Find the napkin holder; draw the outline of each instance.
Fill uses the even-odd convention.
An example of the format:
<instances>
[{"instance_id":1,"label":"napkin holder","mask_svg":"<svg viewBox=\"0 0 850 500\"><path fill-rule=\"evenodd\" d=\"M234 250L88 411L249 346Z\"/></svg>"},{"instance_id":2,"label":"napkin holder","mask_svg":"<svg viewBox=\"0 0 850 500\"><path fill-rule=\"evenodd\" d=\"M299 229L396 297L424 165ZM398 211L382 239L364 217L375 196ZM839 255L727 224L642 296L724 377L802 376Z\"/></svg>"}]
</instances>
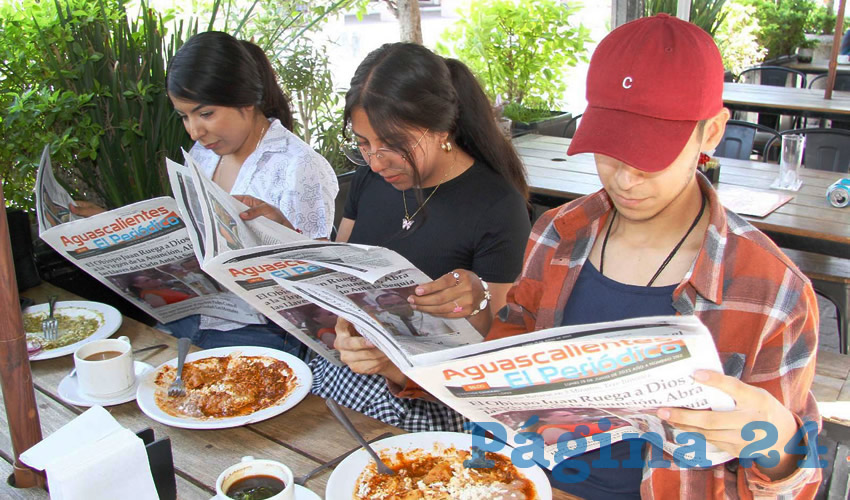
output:
<instances>
[{"instance_id":1,"label":"napkin holder","mask_svg":"<svg viewBox=\"0 0 850 500\"><path fill-rule=\"evenodd\" d=\"M146 428L136 433L142 440L145 445L151 472L158 495L161 500L176 500L177 496L176 481L170 439L166 438L155 439L154 431L150 428Z\"/></svg>"}]
</instances>

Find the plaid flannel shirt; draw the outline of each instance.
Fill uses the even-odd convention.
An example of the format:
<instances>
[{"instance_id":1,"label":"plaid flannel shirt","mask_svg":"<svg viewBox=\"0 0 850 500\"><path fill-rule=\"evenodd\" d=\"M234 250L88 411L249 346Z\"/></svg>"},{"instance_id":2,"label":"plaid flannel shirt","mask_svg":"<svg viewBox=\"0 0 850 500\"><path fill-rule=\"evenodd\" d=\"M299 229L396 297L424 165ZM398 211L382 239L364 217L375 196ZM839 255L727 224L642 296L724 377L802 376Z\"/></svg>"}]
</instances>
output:
<instances>
[{"instance_id":1,"label":"plaid flannel shirt","mask_svg":"<svg viewBox=\"0 0 850 500\"><path fill-rule=\"evenodd\" d=\"M811 389L815 368L818 328L818 310L815 295L808 280L796 267L766 236L735 214L724 209L707 181L698 174L701 189L708 200L710 220L703 245L691 269L672 294L673 307L682 315L694 314L708 327L713 337L726 373L769 392L791 410L800 425L805 420L821 421ZM571 291L598 235L613 212L610 200L603 190L547 212L534 226L526 251L522 274L509 292L507 300L487 338L494 339L558 326ZM641 488L641 498L656 499L681 498L813 498L821 479L820 469L808 468L798 469L787 478L772 481L755 468L737 467L737 461L704 469L645 468Z\"/></svg>"}]
</instances>

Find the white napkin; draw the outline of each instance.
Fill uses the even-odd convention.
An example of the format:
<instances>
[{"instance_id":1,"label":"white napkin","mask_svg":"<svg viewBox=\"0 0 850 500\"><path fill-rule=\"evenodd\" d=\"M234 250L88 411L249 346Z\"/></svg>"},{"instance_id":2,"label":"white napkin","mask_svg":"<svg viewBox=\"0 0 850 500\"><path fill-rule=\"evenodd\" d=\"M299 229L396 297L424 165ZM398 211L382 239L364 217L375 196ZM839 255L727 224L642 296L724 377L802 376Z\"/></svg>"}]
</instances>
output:
<instances>
[{"instance_id":1,"label":"white napkin","mask_svg":"<svg viewBox=\"0 0 850 500\"><path fill-rule=\"evenodd\" d=\"M119 499L158 500L157 493L150 470L146 450L141 438L122 426L102 407L96 405L21 455L22 461L28 465L46 471L51 500L108 500Z\"/></svg>"}]
</instances>

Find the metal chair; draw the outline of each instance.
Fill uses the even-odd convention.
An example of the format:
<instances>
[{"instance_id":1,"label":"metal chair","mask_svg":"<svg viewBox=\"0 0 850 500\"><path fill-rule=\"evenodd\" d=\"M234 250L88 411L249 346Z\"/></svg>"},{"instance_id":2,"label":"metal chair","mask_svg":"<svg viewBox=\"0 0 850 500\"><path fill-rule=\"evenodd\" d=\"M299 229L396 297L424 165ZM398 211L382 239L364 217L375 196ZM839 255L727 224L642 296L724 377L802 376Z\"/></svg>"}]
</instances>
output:
<instances>
[{"instance_id":1,"label":"metal chair","mask_svg":"<svg viewBox=\"0 0 850 500\"><path fill-rule=\"evenodd\" d=\"M839 91L850 91L850 74L842 73L837 73L835 83L833 89ZM845 129L850 129L850 121L836 120L821 120L820 123L822 127ZM826 89L828 74L821 74L812 79L809 83L809 89ZM805 122L807 127L809 126L808 119Z\"/></svg>"},{"instance_id":2,"label":"metal chair","mask_svg":"<svg viewBox=\"0 0 850 500\"><path fill-rule=\"evenodd\" d=\"M337 176L339 191L335 200L335 209L331 240L335 242L340 222L343 216L344 208L346 204L352 181L356 171L350 171Z\"/></svg>"},{"instance_id":3,"label":"metal chair","mask_svg":"<svg viewBox=\"0 0 850 500\"><path fill-rule=\"evenodd\" d=\"M567 124L565 129L565 133L564 137L569 138L573 137L578 127L580 119L583 114L578 114L571 119Z\"/></svg>"},{"instance_id":4,"label":"metal chair","mask_svg":"<svg viewBox=\"0 0 850 500\"><path fill-rule=\"evenodd\" d=\"M745 69L739 75L737 80L741 83L745 83L785 87L790 87L807 88L807 79L805 73L790 68L779 66L758 66Z\"/></svg>"},{"instance_id":5,"label":"metal chair","mask_svg":"<svg viewBox=\"0 0 850 500\"><path fill-rule=\"evenodd\" d=\"M845 173L850 172L850 131L838 129L818 128L806 128L804 129L794 129L781 132L780 136L792 134L800 134L806 136L806 143L803 161L806 168ZM768 159L771 148L779 147L782 143L776 138L772 138L766 145L764 151L764 157Z\"/></svg>"},{"instance_id":6,"label":"metal chair","mask_svg":"<svg viewBox=\"0 0 850 500\"><path fill-rule=\"evenodd\" d=\"M720 143L715 150L714 156L747 160L749 159L754 149L754 145L758 142L765 144L772 138L779 138L780 134L775 130L765 126L738 120L729 120L726 125L725 133ZM760 152L762 148L758 148Z\"/></svg>"},{"instance_id":7,"label":"metal chair","mask_svg":"<svg viewBox=\"0 0 850 500\"><path fill-rule=\"evenodd\" d=\"M805 73L790 68L779 66L758 66L744 69L738 77L738 82L752 84L785 87L807 88L807 82ZM759 124L778 130L797 127L801 125L801 116L791 116L785 121L779 115L759 112L757 120Z\"/></svg>"},{"instance_id":8,"label":"metal chair","mask_svg":"<svg viewBox=\"0 0 850 500\"><path fill-rule=\"evenodd\" d=\"M834 88L834 90L845 91L850 91L850 74L841 73L837 73ZM827 81L828 74L821 74L812 79L809 83L808 87L811 89L825 89Z\"/></svg>"}]
</instances>

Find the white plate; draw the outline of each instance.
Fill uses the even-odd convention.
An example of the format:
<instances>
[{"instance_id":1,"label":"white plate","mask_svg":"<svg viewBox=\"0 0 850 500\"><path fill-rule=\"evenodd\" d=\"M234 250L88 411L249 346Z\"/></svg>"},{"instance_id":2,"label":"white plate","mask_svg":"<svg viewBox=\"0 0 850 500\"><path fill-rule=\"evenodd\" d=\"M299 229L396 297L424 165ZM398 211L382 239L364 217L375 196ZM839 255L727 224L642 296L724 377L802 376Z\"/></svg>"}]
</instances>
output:
<instances>
[{"instance_id":1,"label":"white plate","mask_svg":"<svg viewBox=\"0 0 850 500\"><path fill-rule=\"evenodd\" d=\"M239 353L246 356L269 356L286 362L295 374L298 386L283 400L277 404L249 415L214 419L203 419L188 417L175 417L164 412L156 404L154 395L156 388L155 381L156 375L164 365L176 366L177 362L175 358L146 373L141 379L136 396L137 402L142 411L154 420L170 426L193 429L216 429L241 426L265 420L280 414L293 407L309 394L312 383L312 373L309 368L303 361L292 355L272 348L249 346L237 346L210 349L189 354L186 359L187 362L205 358L227 356L233 353Z\"/></svg>"},{"instance_id":2,"label":"white plate","mask_svg":"<svg viewBox=\"0 0 850 500\"><path fill-rule=\"evenodd\" d=\"M383 450L394 449L404 450L421 449L428 451L434 449L434 445L438 444L445 448L453 446L458 449L469 449L472 443L472 435L452 432L421 432L393 436L373 443L372 447L379 453ZM371 463L371 459L365 450L361 449L344 459L333 471L327 483L325 495L327 499L348 499L353 498L356 483L362 471ZM518 469L524 476L534 483L539 500L552 500L552 490L548 479L540 467L535 467ZM505 456L510 456L512 448L506 445L499 453Z\"/></svg>"},{"instance_id":3,"label":"white plate","mask_svg":"<svg viewBox=\"0 0 850 500\"><path fill-rule=\"evenodd\" d=\"M142 377L145 373L153 368L150 364L139 361L134 361L134 368L136 377L135 382L131 387L124 391L111 397L103 398L91 396L79 391L78 378L67 375L63 378L58 387L58 393L61 399L65 402L79 406L89 407L94 405L107 406L111 406L125 403L135 399L138 386Z\"/></svg>"},{"instance_id":4,"label":"white plate","mask_svg":"<svg viewBox=\"0 0 850 500\"><path fill-rule=\"evenodd\" d=\"M295 484L295 500L322 500L320 496L314 492L303 486ZM217 495L210 500L226 500Z\"/></svg>"},{"instance_id":5,"label":"white plate","mask_svg":"<svg viewBox=\"0 0 850 500\"><path fill-rule=\"evenodd\" d=\"M78 342L54 349L40 351L28 359L32 361L50 359L74 353L81 346L92 341L109 337L121 326L123 317L120 312L113 307L103 303L86 301L62 301L55 304L55 312L60 312L67 315L77 315L92 318L96 318L101 322L100 326L92 335ZM33 313L48 312L49 308L48 304L44 303L29 307L23 311L24 314ZM31 334L36 333L40 336L41 332L27 332Z\"/></svg>"}]
</instances>

